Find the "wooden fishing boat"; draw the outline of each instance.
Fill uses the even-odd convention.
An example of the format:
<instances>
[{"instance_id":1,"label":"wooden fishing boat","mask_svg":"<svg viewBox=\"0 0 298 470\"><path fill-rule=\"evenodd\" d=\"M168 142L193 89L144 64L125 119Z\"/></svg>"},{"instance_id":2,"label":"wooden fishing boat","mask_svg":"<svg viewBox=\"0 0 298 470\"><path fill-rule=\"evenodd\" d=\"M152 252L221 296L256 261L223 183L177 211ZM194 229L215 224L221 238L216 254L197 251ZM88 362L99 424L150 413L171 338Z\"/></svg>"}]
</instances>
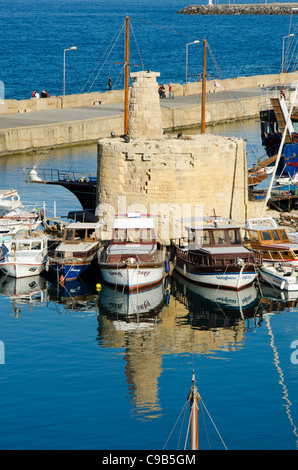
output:
<instances>
[{"instance_id":1,"label":"wooden fishing boat","mask_svg":"<svg viewBox=\"0 0 298 470\"><path fill-rule=\"evenodd\" d=\"M100 251L99 256L99 266L104 281L126 291L130 292L143 290L160 284L163 278L165 261L165 251L163 246L159 244L156 240L154 221L152 217L143 217L139 214L134 213L124 217L116 217L113 226L112 239L108 246Z\"/></svg>"},{"instance_id":2,"label":"wooden fishing boat","mask_svg":"<svg viewBox=\"0 0 298 470\"><path fill-rule=\"evenodd\" d=\"M253 283L257 275L257 270L261 263L261 256L257 253L253 253L243 246L243 244L240 227L230 224L220 224L218 218L213 220L211 219L212 223L185 227L188 233L187 239L182 238L177 241L172 240L171 249L171 254L174 266L177 272L190 281L201 285L235 290L239 290L244 288Z\"/></svg>"},{"instance_id":3,"label":"wooden fishing boat","mask_svg":"<svg viewBox=\"0 0 298 470\"><path fill-rule=\"evenodd\" d=\"M102 223L85 223L75 222L69 224L64 231L63 240L52 247L48 257L48 262L49 268L61 282L77 279L93 266L97 265L97 255L101 239L101 231Z\"/></svg>"},{"instance_id":4,"label":"wooden fishing boat","mask_svg":"<svg viewBox=\"0 0 298 470\"><path fill-rule=\"evenodd\" d=\"M47 258L47 237L42 233L32 232L32 234L18 232L16 235L3 237L0 241L1 242L0 255L0 268L4 274L16 278L21 278L31 276L36 276L45 270Z\"/></svg>"},{"instance_id":5,"label":"wooden fishing boat","mask_svg":"<svg viewBox=\"0 0 298 470\"><path fill-rule=\"evenodd\" d=\"M271 217L264 217L262 218L254 218L248 220L245 228L247 232L249 239L246 246L256 253L261 253L264 263L276 264L277 263L298 266L298 243L291 242L285 229L280 228L276 222Z\"/></svg>"}]
</instances>

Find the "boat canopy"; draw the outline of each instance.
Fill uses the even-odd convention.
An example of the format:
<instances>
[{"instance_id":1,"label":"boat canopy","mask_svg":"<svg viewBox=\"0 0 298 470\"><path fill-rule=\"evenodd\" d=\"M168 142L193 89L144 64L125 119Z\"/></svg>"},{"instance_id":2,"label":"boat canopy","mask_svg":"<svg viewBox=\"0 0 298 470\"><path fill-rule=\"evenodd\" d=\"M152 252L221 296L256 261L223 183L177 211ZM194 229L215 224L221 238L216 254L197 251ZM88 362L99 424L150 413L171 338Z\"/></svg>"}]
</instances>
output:
<instances>
[{"instance_id":1,"label":"boat canopy","mask_svg":"<svg viewBox=\"0 0 298 470\"><path fill-rule=\"evenodd\" d=\"M268 218L259 218L248 219L247 222L245 229L258 231L259 230L266 230L277 229L279 228L278 224L274 221L274 219L268 217Z\"/></svg>"},{"instance_id":2,"label":"boat canopy","mask_svg":"<svg viewBox=\"0 0 298 470\"><path fill-rule=\"evenodd\" d=\"M130 217L127 217L123 218L115 218L113 228L116 229L153 229L155 228L154 224L154 220L152 218Z\"/></svg>"}]
</instances>

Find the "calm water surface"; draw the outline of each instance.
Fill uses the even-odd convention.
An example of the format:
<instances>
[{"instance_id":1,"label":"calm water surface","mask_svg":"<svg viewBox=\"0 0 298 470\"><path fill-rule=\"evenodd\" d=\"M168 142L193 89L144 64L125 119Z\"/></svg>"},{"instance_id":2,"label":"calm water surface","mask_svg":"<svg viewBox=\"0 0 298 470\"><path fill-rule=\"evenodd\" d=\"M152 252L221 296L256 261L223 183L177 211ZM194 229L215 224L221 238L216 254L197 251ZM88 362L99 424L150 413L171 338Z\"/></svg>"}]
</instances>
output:
<instances>
[{"instance_id":1,"label":"calm water surface","mask_svg":"<svg viewBox=\"0 0 298 470\"><path fill-rule=\"evenodd\" d=\"M99 293L94 285L101 281L99 274L87 283L68 284L65 289L40 277L15 283L7 278L0 281L0 449L146 449L178 449L181 419L173 431L174 425L185 405L194 368L200 394L228 449L298 449L297 425L298 419L297 385L298 369L291 344L298 339L296 297L288 298L269 288L263 288L261 293L254 288L243 292L240 299L225 292L216 293L197 289L174 277L169 277L167 285L138 296L124 297L103 285ZM126 13L130 15L134 32L131 36L131 63L144 63L144 68L161 72L161 82L185 82L185 44L206 36L215 59L208 59L209 76L227 78L246 75L276 73L280 70L283 38L289 33L290 18L286 16L267 17L235 16L217 17L181 16L174 14L189 3L182 0L93 1L89 0L7 0L0 3L1 75L6 98L22 99L31 97L32 90L46 88L50 95L61 94L63 79L63 49L77 45L77 50L66 53L66 93L105 90L109 72L116 88L122 87L123 37L119 37L111 55L105 60L104 54L124 20ZM24 203L46 201L49 216L56 202L57 215L66 216L69 210L80 209L79 202L64 188L26 184L22 168L36 164L41 168L60 168L96 172L96 146L92 145L0 159L0 188L17 188ZM249 121L238 125L224 125L207 131L246 138L250 163L260 154L259 123ZM189 80L194 80L203 63L200 46L189 46ZM222 449L223 445L204 412L212 448ZM188 418L186 414L179 447L183 449ZM209 448L201 423L200 448ZM291 33L297 25L293 19Z\"/></svg>"},{"instance_id":2,"label":"calm water surface","mask_svg":"<svg viewBox=\"0 0 298 470\"><path fill-rule=\"evenodd\" d=\"M129 298L103 285L99 293L94 284L101 282L99 274L88 282L67 284L65 288L39 277L16 282L3 277L0 282L0 340L5 349L5 356L0 365L0 449L146 449L183 449L187 429L188 407L178 448L182 419L173 427L185 405L194 369L200 394L228 449L298 449L298 412L297 389L298 369L291 344L298 339L298 311L296 307L298 294L290 298L264 285L261 293L254 287L242 292L240 298L227 292L218 292L195 288L174 276L170 276L167 285ZM24 202L46 201L49 212L57 201L57 215L66 215L69 209L79 208L76 198L62 188L48 187L25 183L22 167L35 164L47 168L96 169L96 146L93 145L0 159L0 188L17 188ZM211 128L212 132L247 138L250 147L259 146L258 122L249 121L245 124ZM212 449L224 449L221 441L204 412ZM200 448L209 448L201 420Z\"/></svg>"}]
</instances>

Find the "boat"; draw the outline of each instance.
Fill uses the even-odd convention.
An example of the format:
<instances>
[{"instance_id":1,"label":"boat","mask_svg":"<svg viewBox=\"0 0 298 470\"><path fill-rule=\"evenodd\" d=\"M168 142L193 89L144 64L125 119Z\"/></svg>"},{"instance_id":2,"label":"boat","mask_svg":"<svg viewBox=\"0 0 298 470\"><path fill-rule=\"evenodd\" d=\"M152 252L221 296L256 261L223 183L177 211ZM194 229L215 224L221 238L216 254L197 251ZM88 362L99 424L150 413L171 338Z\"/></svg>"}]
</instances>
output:
<instances>
[{"instance_id":1,"label":"boat","mask_svg":"<svg viewBox=\"0 0 298 470\"><path fill-rule=\"evenodd\" d=\"M81 204L83 210L76 213L72 212L68 215L70 219L74 219L76 215L76 220L81 219L85 222L86 221L95 222L96 199L97 191L97 176L86 172L87 173L68 171L57 169L52 169L36 168L35 166L32 168L23 168L26 177L25 180L28 183L35 183L51 185L58 185L64 187L75 195Z\"/></svg>"},{"instance_id":2,"label":"boat","mask_svg":"<svg viewBox=\"0 0 298 470\"><path fill-rule=\"evenodd\" d=\"M131 292L144 290L161 284L163 279L165 260L165 248L156 240L154 220L152 217L144 217L137 213L133 213L126 216L115 217L112 233L112 238L108 246L101 250L99 254L99 265L102 276L105 282L125 291Z\"/></svg>"},{"instance_id":3,"label":"boat","mask_svg":"<svg viewBox=\"0 0 298 470\"><path fill-rule=\"evenodd\" d=\"M253 167L248 170L248 183L249 189L252 189L267 178L272 172L278 158L278 163L275 170L276 176L279 179L278 184L296 184L296 176L298 168L298 135L295 129L295 109L293 106L288 110L291 96L296 89L296 84L286 85L278 86L263 87L261 91L260 121L261 125L261 139L266 153ZM278 151L281 155L278 157Z\"/></svg>"},{"instance_id":4,"label":"boat","mask_svg":"<svg viewBox=\"0 0 298 470\"><path fill-rule=\"evenodd\" d=\"M173 432L177 426L179 433L179 443L181 442L181 437L183 434L185 428L186 436L182 441L184 444L184 452L188 443L191 451L198 451L201 445L203 449L204 439L208 445L207 449L211 450L211 440L215 442L214 438L217 435L224 450L228 450L227 446L224 441L199 392L196 383L195 373L193 369L192 376L192 384L185 403L169 435L163 448L165 450L170 438L175 435ZM186 411L182 412L187 406L189 406L189 418L185 420ZM200 430L200 437L202 444L199 440L199 428ZM206 432L206 436L203 434L202 429ZM179 430L177 425L181 423ZM207 428L211 426L211 434L209 429ZM179 445L176 444L176 449Z\"/></svg>"},{"instance_id":5,"label":"boat","mask_svg":"<svg viewBox=\"0 0 298 470\"><path fill-rule=\"evenodd\" d=\"M232 224L220 222L221 219L217 217L205 219L205 224L200 223L184 227L188 233L188 237L176 240L172 240L171 247L171 255L175 270L186 279L200 285L236 290L240 290L252 284L256 278L258 269L261 264L261 256L257 253L253 253L243 245L240 227Z\"/></svg>"},{"instance_id":6,"label":"boat","mask_svg":"<svg viewBox=\"0 0 298 470\"><path fill-rule=\"evenodd\" d=\"M245 227L248 237L246 246L256 253L261 253L264 263L277 264L275 263L286 264L290 264L298 267L298 243L294 243L290 240L286 230L278 226L274 219L267 217L262 217L260 218L256 218L248 219Z\"/></svg>"},{"instance_id":7,"label":"boat","mask_svg":"<svg viewBox=\"0 0 298 470\"><path fill-rule=\"evenodd\" d=\"M48 265L49 270L56 275L56 277L61 282L77 279L93 267L97 265L97 253L101 243L101 233L102 223L88 223L75 222L68 224L65 228L62 241L53 242L49 248Z\"/></svg>"},{"instance_id":8,"label":"boat","mask_svg":"<svg viewBox=\"0 0 298 470\"><path fill-rule=\"evenodd\" d=\"M2 237L0 239L1 246L0 251L0 268L5 275L16 278L20 278L38 275L45 270L47 258L47 236L40 232L34 232L30 233L26 232L19 232L14 235Z\"/></svg>"},{"instance_id":9,"label":"boat","mask_svg":"<svg viewBox=\"0 0 298 470\"><path fill-rule=\"evenodd\" d=\"M7 190L0 190L0 234L12 234L22 230L35 230L42 221L42 212L34 206L30 208L24 206L21 200L17 190L11 189Z\"/></svg>"},{"instance_id":10,"label":"boat","mask_svg":"<svg viewBox=\"0 0 298 470\"><path fill-rule=\"evenodd\" d=\"M260 269L260 275L263 280L269 284L278 288L282 290L293 291L298 291L298 267L296 267L291 264L282 264L278 263L274 264L271 263L263 265Z\"/></svg>"},{"instance_id":11,"label":"boat","mask_svg":"<svg viewBox=\"0 0 298 470\"><path fill-rule=\"evenodd\" d=\"M266 165L262 166L260 163L260 166L255 166L249 169L248 172L248 186L249 188L253 188L259 184L267 178L269 174L272 174L273 170L273 166L266 166ZM269 164L270 163L266 162L267 165Z\"/></svg>"}]
</instances>

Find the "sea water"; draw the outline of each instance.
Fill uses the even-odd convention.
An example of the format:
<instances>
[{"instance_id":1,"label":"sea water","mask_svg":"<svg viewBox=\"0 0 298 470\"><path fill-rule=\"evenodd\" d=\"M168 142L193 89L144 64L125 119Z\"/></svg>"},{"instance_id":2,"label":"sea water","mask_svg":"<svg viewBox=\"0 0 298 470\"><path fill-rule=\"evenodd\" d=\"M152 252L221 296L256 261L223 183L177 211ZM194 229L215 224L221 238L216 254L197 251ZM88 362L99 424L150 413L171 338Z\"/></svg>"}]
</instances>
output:
<instances>
[{"instance_id":1,"label":"sea water","mask_svg":"<svg viewBox=\"0 0 298 470\"><path fill-rule=\"evenodd\" d=\"M186 46L188 50L188 81L197 80L202 68L203 38L208 41L208 72L210 77L221 78L277 73L281 70L282 56L284 56L284 69L292 71L296 66L296 37L282 39L291 32L295 35L298 21L296 15L266 16L237 15L220 16L178 15L178 11L189 4L184 0L112 0L108 2L104 0L5 0L0 3L0 27L1 47L0 56L1 72L0 79L4 83L5 98L29 99L33 90L46 89L50 95L62 95L63 89L64 55L65 59L65 94L93 91L106 91L108 78L111 74L113 88L123 88L124 36L125 15L130 16L130 71L136 71L144 69L160 72L160 83L184 83L186 72ZM73 46L78 49L63 52ZM201 42L190 45L195 39ZM287 50L292 44L291 55ZM237 2L247 4L246 0Z\"/></svg>"},{"instance_id":2,"label":"sea water","mask_svg":"<svg viewBox=\"0 0 298 470\"><path fill-rule=\"evenodd\" d=\"M143 295L128 297L104 286L99 274L87 281L62 285L41 276L21 282L2 277L0 283L0 449L28 449L171 450L184 448L189 416L189 406L186 402L194 370L202 401L200 405L200 448L224 449L223 441L228 449L298 449L297 354L298 292L289 296L269 287L250 288L239 297L226 293L194 288L175 276L170 276L162 286ZM182 2L114 2L99 2L18 0L1 4L2 42L1 64L7 97L24 98L29 96L32 88L48 88L52 94L61 92L62 49L74 45L78 47L68 63L68 89L77 93L87 77L86 71L112 36L114 27L128 13L161 27L146 34L148 24L142 24L140 37L148 50L149 68L161 71L166 80L183 81L183 57L185 46L193 37L206 35L218 50L227 75L269 73L278 71L281 36L287 34L289 17L252 18L228 17L217 18L179 17L174 12L186 5ZM23 168L36 164L40 167L96 171L96 144L0 158L0 188L17 188L24 202L45 202L49 216L56 207L57 215L66 217L69 210L80 209L79 203L71 193L60 187L25 183ZM247 139L247 147L260 149L259 123L251 120L238 124L217 126L207 131ZM168 29L184 31L187 36L169 35ZM211 425L206 408L217 428L218 434ZM205 421L209 440L205 437Z\"/></svg>"}]
</instances>

